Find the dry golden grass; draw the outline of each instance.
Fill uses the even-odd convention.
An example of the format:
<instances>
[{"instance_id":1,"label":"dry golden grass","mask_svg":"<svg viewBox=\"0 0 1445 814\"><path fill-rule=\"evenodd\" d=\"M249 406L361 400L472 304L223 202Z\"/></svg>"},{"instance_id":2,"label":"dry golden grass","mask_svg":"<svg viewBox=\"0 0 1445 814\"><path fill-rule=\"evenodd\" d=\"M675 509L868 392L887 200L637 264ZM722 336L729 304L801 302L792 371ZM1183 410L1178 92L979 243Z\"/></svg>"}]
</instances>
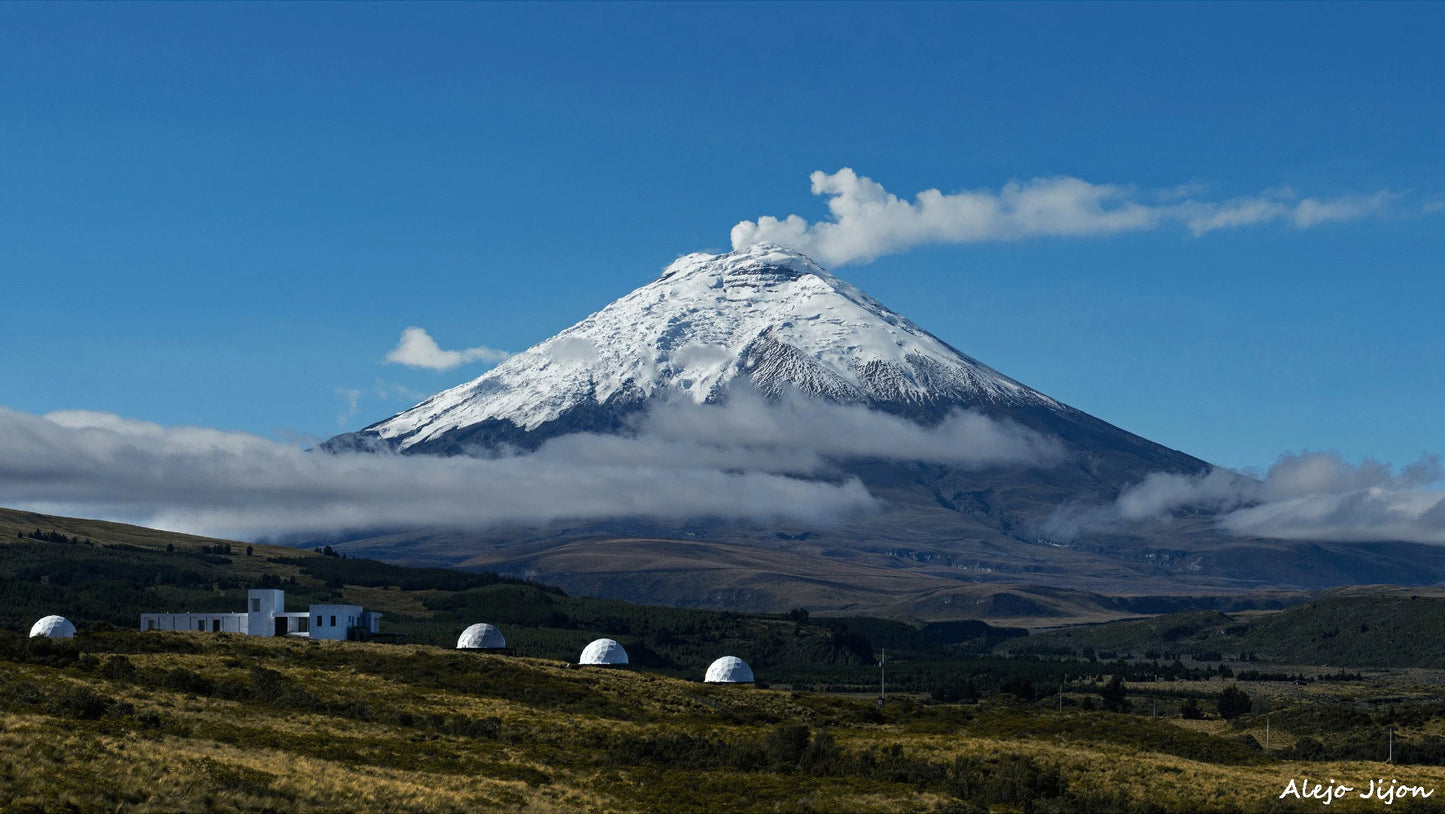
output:
<instances>
[{"instance_id":1,"label":"dry golden grass","mask_svg":"<svg viewBox=\"0 0 1445 814\"><path fill-rule=\"evenodd\" d=\"M1243 733L1264 740L1256 720L1243 730L1221 721L1183 721L992 703L980 708L932 707L905 700L881 713L865 702L807 693L702 685L635 671L585 670L545 660L462 654L428 647L254 639L211 635L125 633L81 637L75 646L97 655L87 667L0 658L0 810L553 811L966 811L979 800L958 798L956 766L986 773L1019 765L1057 771L1068 787L1065 796L1039 799L1040 810L1317 811L1318 801L1279 799L1291 779L1337 780L1363 788L1373 777L1445 789L1445 768L1357 762L1290 762L1244 750L1233 740ZM772 739L793 723L832 734L843 762L819 771L768 763ZM79 714L59 702L87 691L111 704L104 714ZM136 671L127 679L107 678L102 665L122 652ZM1379 807L1356 793L1334 802L1329 810L1362 811ZM893 754L894 768L860 769L859 756L874 755L885 765ZM1389 810L1426 810L1433 801L1397 801ZM170 689L177 671L200 683L189 690ZM1022 810L1022 803L996 797L994 811ZM1290 734L1275 729L1273 743L1288 746Z\"/></svg>"}]
</instances>

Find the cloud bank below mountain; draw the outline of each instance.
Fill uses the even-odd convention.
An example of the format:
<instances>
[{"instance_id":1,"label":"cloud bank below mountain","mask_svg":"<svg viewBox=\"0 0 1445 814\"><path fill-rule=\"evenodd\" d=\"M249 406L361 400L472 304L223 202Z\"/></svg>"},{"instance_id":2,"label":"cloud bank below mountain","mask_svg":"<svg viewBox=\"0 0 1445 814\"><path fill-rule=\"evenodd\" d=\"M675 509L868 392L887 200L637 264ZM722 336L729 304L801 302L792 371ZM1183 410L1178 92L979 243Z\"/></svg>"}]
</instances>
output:
<instances>
[{"instance_id":1,"label":"cloud bank below mountain","mask_svg":"<svg viewBox=\"0 0 1445 814\"><path fill-rule=\"evenodd\" d=\"M884 508L858 479L841 477L834 461L863 458L923 461L967 468L997 465L1056 466L1068 456L1060 442L1013 424L959 411L932 429L859 407L788 398L776 403L744 394L725 405L661 404L640 416L626 435L573 434L554 439L535 452L479 458L312 452L247 434L192 427L166 427L99 412L74 411L38 416L0 408L0 504L50 513L105 517L186 532L243 539L387 528L533 526L577 520L714 518L763 524L783 520L829 525ZM1208 512L1222 532L1235 536L1344 542L1394 541L1445 544L1445 471L1438 456L1426 456L1401 470L1372 460L1352 465L1335 453L1285 454L1259 481L1218 469L1197 476L1156 473L1124 489L1112 504L1061 506L1041 531L1056 539L1167 522L1179 512Z\"/></svg>"},{"instance_id":2,"label":"cloud bank below mountain","mask_svg":"<svg viewBox=\"0 0 1445 814\"><path fill-rule=\"evenodd\" d=\"M914 457L966 466L1003 462L1048 465L1061 453L1055 441L1019 427L970 414L956 414L932 430L865 409L787 399L775 404L744 395L725 405L664 404L643 415L631 436L577 434L555 439L534 453L475 458L308 452L248 434L193 427L166 427L99 412L73 411L37 416L0 408L0 503L59 514L98 515L177 531L244 538L395 527L485 527L507 524L541 525L564 520L723 518L758 523L787 519L827 525L880 506L859 481L832 472L831 460L853 457Z\"/></svg>"}]
</instances>

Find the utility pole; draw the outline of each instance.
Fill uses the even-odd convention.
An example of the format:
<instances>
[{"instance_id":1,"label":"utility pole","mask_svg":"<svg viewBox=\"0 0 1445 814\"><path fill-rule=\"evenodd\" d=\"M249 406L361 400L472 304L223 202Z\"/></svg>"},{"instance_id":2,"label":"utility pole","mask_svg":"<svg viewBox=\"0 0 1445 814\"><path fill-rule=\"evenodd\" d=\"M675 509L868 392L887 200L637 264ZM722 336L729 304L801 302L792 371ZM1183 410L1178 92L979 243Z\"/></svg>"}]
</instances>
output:
<instances>
[{"instance_id":1,"label":"utility pole","mask_svg":"<svg viewBox=\"0 0 1445 814\"><path fill-rule=\"evenodd\" d=\"M1388 730L1389 734L1389 750L1387 762L1393 765L1393 726L1390 726Z\"/></svg>"},{"instance_id":2,"label":"utility pole","mask_svg":"<svg viewBox=\"0 0 1445 814\"><path fill-rule=\"evenodd\" d=\"M882 648L881 655L878 665L880 669L880 695L878 705L881 709L886 703L886 671L885 667L886 659L886 648Z\"/></svg>"},{"instance_id":3,"label":"utility pole","mask_svg":"<svg viewBox=\"0 0 1445 814\"><path fill-rule=\"evenodd\" d=\"M1270 717L1267 713L1266 720L1266 737L1265 750L1267 753L1270 749Z\"/></svg>"}]
</instances>

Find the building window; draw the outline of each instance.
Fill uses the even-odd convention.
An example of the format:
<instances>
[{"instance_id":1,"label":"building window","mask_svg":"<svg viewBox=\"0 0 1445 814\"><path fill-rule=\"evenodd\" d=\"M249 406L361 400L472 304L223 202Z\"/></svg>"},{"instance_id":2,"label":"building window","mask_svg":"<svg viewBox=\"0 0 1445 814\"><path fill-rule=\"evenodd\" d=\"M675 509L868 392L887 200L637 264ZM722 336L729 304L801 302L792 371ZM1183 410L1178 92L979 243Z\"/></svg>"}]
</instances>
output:
<instances>
[{"instance_id":1,"label":"building window","mask_svg":"<svg viewBox=\"0 0 1445 814\"><path fill-rule=\"evenodd\" d=\"M330 615L330 626L335 627L337 626L336 619L336 615Z\"/></svg>"},{"instance_id":2,"label":"building window","mask_svg":"<svg viewBox=\"0 0 1445 814\"><path fill-rule=\"evenodd\" d=\"M203 632L205 631L205 620L197 620L197 630Z\"/></svg>"},{"instance_id":3,"label":"building window","mask_svg":"<svg viewBox=\"0 0 1445 814\"><path fill-rule=\"evenodd\" d=\"M309 617L304 617L297 620L298 625L297 632L309 632Z\"/></svg>"},{"instance_id":4,"label":"building window","mask_svg":"<svg viewBox=\"0 0 1445 814\"><path fill-rule=\"evenodd\" d=\"M321 616L317 616L314 623L317 628L322 627L323 620Z\"/></svg>"},{"instance_id":5,"label":"building window","mask_svg":"<svg viewBox=\"0 0 1445 814\"><path fill-rule=\"evenodd\" d=\"M261 600L258 598L253 598L250 600L251 606L251 612L260 612L261 608Z\"/></svg>"},{"instance_id":6,"label":"building window","mask_svg":"<svg viewBox=\"0 0 1445 814\"><path fill-rule=\"evenodd\" d=\"M153 631L157 629L157 623L155 619L147 619L147 630Z\"/></svg>"}]
</instances>

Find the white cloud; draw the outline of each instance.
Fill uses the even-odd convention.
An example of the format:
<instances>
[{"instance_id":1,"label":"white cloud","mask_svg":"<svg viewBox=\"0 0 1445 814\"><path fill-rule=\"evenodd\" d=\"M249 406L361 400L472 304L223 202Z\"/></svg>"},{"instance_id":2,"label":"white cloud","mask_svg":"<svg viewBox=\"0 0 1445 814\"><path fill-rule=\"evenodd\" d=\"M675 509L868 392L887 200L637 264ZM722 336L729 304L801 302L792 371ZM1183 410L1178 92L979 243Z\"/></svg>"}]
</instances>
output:
<instances>
[{"instance_id":1,"label":"white cloud","mask_svg":"<svg viewBox=\"0 0 1445 814\"><path fill-rule=\"evenodd\" d=\"M755 523L785 518L828 524L879 506L859 480L840 477L834 461L861 458L923 460L965 467L1000 465L1049 466L1063 459L1059 442L1013 424L959 412L932 429L867 409L785 398L778 404L743 395L724 405L664 404L637 418L630 436L575 434L553 439L535 453L487 458L311 453L255 436L194 427L164 427L104 413L73 411L36 416L0 408L0 492L6 505L63 514L101 516L188 532L239 538L394 527L469 527L632 518L681 519L709 516ZM1180 510L1212 513L1221 531L1237 536L1345 542L1400 541L1445 544L1445 469L1434 455L1399 469L1369 459L1353 465L1332 452L1283 455L1260 481L1217 470L1194 476L1156 473L1123 490L1110 505L1061 507L1044 530L1055 538L1167 521Z\"/></svg>"},{"instance_id":2,"label":"white cloud","mask_svg":"<svg viewBox=\"0 0 1445 814\"><path fill-rule=\"evenodd\" d=\"M1218 203L1187 201L1176 206L1176 210L1182 217L1186 225L1196 237L1217 230L1250 226L1289 217L1290 207L1282 201L1267 196L1245 197Z\"/></svg>"},{"instance_id":3,"label":"white cloud","mask_svg":"<svg viewBox=\"0 0 1445 814\"><path fill-rule=\"evenodd\" d=\"M933 462L975 467L999 464L1054 465L1065 458L1061 442L1013 423L956 410L936 426L927 428L904 418L853 405L836 404L789 393L777 402L735 387L724 405L700 405L684 402L659 406L644 416L637 436L669 443L700 443L730 451L751 450L784 459L777 471L811 471L785 462L866 458ZM770 468L757 462L750 468Z\"/></svg>"},{"instance_id":4,"label":"white cloud","mask_svg":"<svg viewBox=\"0 0 1445 814\"><path fill-rule=\"evenodd\" d=\"M1439 456L1427 455L1396 473L1392 466L1368 459L1354 466L1335 453L1286 454L1271 468L1263 483L1261 503L1236 510L1220 519L1220 526L1233 534L1336 541L1395 540L1445 544L1445 490L1438 488L1445 479Z\"/></svg>"},{"instance_id":5,"label":"white cloud","mask_svg":"<svg viewBox=\"0 0 1445 814\"><path fill-rule=\"evenodd\" d=\"M1049 465L1063 454L1057 442L1012 424L960 412L930 430L881 412L786 397L776 404L743 392L724 405L669 404L637 417L630 436L575 434L554 439L534 453L475 458L308 452L251 435L201 428L167 427L96 412L75 411L36 416L0 408L0 494L7 505L64 514L97 515L181 531L239 538L384 527L486 527L504 524L542 525L560 520L725 518L761 522L783 518L826 524L878 506L858 479L841 477L832 461L849 458L908 458L974 466L1002 463Z\"/></svg>"},{"instance_id":6,"label":"white cloud","mask_svg":"<svg viewBox=\"0 0 1445 814\"><path fill-rule=\"evenodd\" d=\"M1181 507L1207 511L1228 511L1257 498L1259 483L1217 468L1199 475L1152 473L1143 480L1122 490L1115 503L1118 515L1125 520L1139 520L1158 519Z\"/></svg>"},{"instance_id":7,"label":"white cloud","mask_svg":"<svg viewBox=\"0 0 1445 814\"><path fill-rule=\"evenodd\" d=\"M1322 223L1359 219L1379 212L1399 196L1382 190L1371 195L1346 196L1324 201L1308 198L1301 200L1295 205L1291 214L1291 223L1300 228L1307 228Z\"/></svg>"},{"instance_id":8,"label":"white cloud","mask_svg":"<svg viewBox=\"0 0 1445 814\"><path fill-rule=\"evenodd\" d=\"M1189 201L1174 206L1175 212L1196 236L1220 229L1244 227L1279 220L1303 230L1324 223L1354 220L1382 212L1399 195L1384 191L1366 195L1349 195L1327 200L1311 198L1297 199L1292 190L1284 189L1250 197L1238 198L1220 203Z\"/></svg>"},{"instance_id":9,"label":"white cloud","mask_svg":"<svg viewBox=\"0 0 1445 814\"><path fill-rule=\"evenodd\" d=\"M556 362L563 365L584 364L595 360L598 356L597 347L588 339L584 337L562 337L553 340L541 349Z\"/></svg>"},{"instance_id":10,"label":"white cloud","mask_svg":"<svg viewBox=\"0 0 1445 814\"><path fill-rule=\"evenodd\" d=\"M926 428L905 419L856 406L838 405L789 394L775 402L749 392L733 390L725 404L698 405L686 400L655 406L635 420L628 435L573 434L550 440L541 453L582 465L621 462L663 469L703 466L731 472L750 471L802 476L831 474L836 461L863 459L922 461L974 468L1005 464L1045 467L1064 460L1064 450L1059 441L1012 423L961 411L950 415L936 427Z\"/></svg>"},{"instance_id":11,"label":"white cloud","mask_svg":"<svg viewBox=\"0 0 1445 814\"><path fill-rule=\"evenodd\" d=\"M508 352L480 346L459 351L443 350L423 328L412 326L402 332L398 346L388 353L384 359L388 362L435 370L445 370L476 361L494 363L502 361L511 356Z\"/></svg>"},{"instance_id":12,"label":"white cloud","mask_svg":"<svg viewBox=\"0 0 1445 814\"><path fill-rule=\"evenodd\" d=\"M787 518L822 523L874 508L876 503L859 481L817 482L765 472L724 470L706 462L674 461L662 468L651 461L657 450L623 446L625 455L580 458L566 445L529 455L489 459L307 452L255 436L201 428L173 428L92 412L57 413L41 417L0 408L0 492L8 505L63 514L98 515L180 531L248 539L276 534L384 527L481 527L515 523L540 525L556 520L650 517L669 519L711 516L758 522Z\"/></svg>"},{"instance_id":13,"label":"white cloud","mask_svg":"<svg viewBox=\"0 0 1445 814\"><path fill-rule=\"evenodd\" d=\"M363 400L376 401L389 404L404 403L416 404L425 398L426 394L417 391L404 385L377 379L372 386L365 388L336 388L334 392L343 402L343 409L338 413L336 421L337 427L344 429L359 412Z\"/></svg>"},{"instance_id":14,"label":"white cloud","mask_svg":"<svg viewBox=\"0 0 1445 814\"><path fill-rule=\"evenodd\" d=\"M335 392L345 403L345 408L337 417L337 428L344 428L347 424L358 412L362 391L354 388L337 388Z\"/></svg>"},{"instance_id":15,"label":"white cloud","mask_svg":"<svg viewBox=\"0 0 1445 814\"><path fill-rule=\"evenodd\" d=\"M812 194L826 196L831 220L811 223L796 214L781 219L769 216L736 224L730 233L734 249L767 241L798 250L832 266L866 261L924 244L1005 241L1037 237L1094 236L1155 229L1169 222L1182 223L1197 236L1216 230L1280 221L1303 229L1329 222L1361 218L1382 211L1397 195L1385 191L1324 200L1311 198L1296 200L1293 191L1281 190L1216 203L1181 197L1199 192L1194 185L1143 194L1127 186L1090 183L1074 177L1036 178L1025 182L1011 181L999 190L970 190L946 195L935 188L921 191L911 203L889 193L882 185L845 167L831 175L817 170L811 174Z\"/></svg>"},{"instance_id":16,"label":"white cloud","mask_svg":"<svg viewBox=\"0 0 1445 814\"><path fill-rule=\"evenodd\" d=\"M1122 491L1116 502L1107 506L1068 506L1056 512L1044 532L1065 539L1090 531L1116 529L1135 522L1165 522L1175 511L1190 509L1217 513L1216 525L1228 534L1280 539L1349 542L1397 541L1445 544L1445 491L1439 488L1445 476L1439 456L1427 455L1400 470L1370 459L1352 465L1336 453L1292 453L1281 456L1261 481L1217 469L1202 475L1155 473Z\"/></svg>"}]
</instances>

